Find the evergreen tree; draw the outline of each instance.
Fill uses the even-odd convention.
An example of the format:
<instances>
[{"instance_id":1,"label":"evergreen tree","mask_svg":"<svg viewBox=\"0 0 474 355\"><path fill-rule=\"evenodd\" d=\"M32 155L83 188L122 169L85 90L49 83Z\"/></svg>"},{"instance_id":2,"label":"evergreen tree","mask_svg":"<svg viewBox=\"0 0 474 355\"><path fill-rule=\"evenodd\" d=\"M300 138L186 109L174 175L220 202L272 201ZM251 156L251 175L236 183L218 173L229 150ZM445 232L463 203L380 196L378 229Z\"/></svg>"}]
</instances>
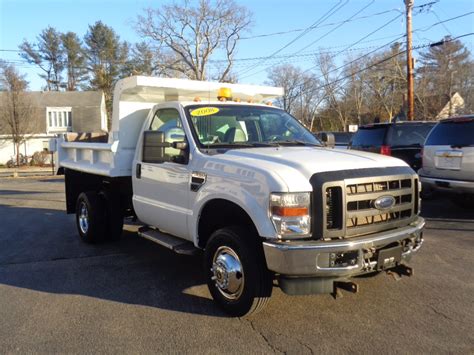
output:
<instances>
[{"instance_id":1,"label":"evergreen tree","mask_svg":"<svg viewBox=\"0 0 474 355\"><path fill-rule=\"evenodd\" d=\"M62 46L64 53L64 63L67 73L66 91L77 91L80 83L86 79L87 69L85 66L85 56L81 41L77 35L73 32L68 32L61 35Z\"/></svg>"},{"instance_id":2,"label":"evergreen tree","mask_svg":"<svg viewBox=\"0 0 474 355\"><path fill-rule=\"evenodd\" d=\"M57 30L50 26L41 32L41 33L37 38L37 43L31 43L25 40L23 42L19 47L21 51L20 56L29 62L28 63L37 65L44 73L39 75L47 82L45 87L49 92L50 90L59 91L62 84L62 72L64 68L64 52L61 43L61 34Z\"/></svg>"},{"instance_id":3,"label":"evergreen tree","mask_svg":"<svg viewBox=\"0 0 474 355\"><path fill-rule=\"evenodd\" d=\"M90 79L89 88L93 90L99 90L103 91L106 101L109 125L110 130L110 121L112 110L112 101L113 89L116 82L123 74L128 57L129 47L127 43L120 41L120 38L112 28L99 21L90 26L84 40L87 65L90 75Z\"/></svg>"},{"instance_id":4,"label":"evergreen tree","mask_svg":"<svg viewBox=\"0 0 474 355\"><path fill-rule=\"evenodd\" d=\"M429 47L427 51L421 53L421 68L418 70L419 78L418 82L420 90L438 99L431 101L430 106L436 105L436 107L431 107L432 112L439 112L453 94L458 92L463 96L467 96L472 87L472 82L466 79L469 75L472 65L470 58L470 51L458 40L451 40L449 36L444 38L443 45Z\"/></svg>"}]
</instances>

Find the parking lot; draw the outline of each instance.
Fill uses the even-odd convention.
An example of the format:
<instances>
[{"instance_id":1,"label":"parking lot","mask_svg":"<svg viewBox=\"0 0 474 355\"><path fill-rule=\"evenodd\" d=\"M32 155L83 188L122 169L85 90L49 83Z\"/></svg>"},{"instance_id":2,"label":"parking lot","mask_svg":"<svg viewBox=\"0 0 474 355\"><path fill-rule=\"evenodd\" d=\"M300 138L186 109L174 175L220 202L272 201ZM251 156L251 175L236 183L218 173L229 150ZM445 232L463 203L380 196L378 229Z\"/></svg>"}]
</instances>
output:
<instances>
[{"instance_id":1,"label":"parking lot","mask_svg":"<svg viewBox=\"0 0 474 355\"><path fill-rule=\"evenodd\" d=\"M474 349L474 212L460 209L446 199L423 202L423 214L427 220L424 246L412 263L416 275L398 281L386 274L358 279L361 291L357 294L344 293L344 297L335 300L329 295L298 297L287 296L275 287L269 306L262 312L248 319L231 319L217 309L210 298L201 270L201 258L180 256L135 235L136 225L128 224L120 242L94 246L82 244L77 237L74 217L65 213L63 178L0 178L0 353L25 352L61 353L72 352L148 353L153 352L184 353L375 353L472 353Z\"/></svg>"}]
</instances>

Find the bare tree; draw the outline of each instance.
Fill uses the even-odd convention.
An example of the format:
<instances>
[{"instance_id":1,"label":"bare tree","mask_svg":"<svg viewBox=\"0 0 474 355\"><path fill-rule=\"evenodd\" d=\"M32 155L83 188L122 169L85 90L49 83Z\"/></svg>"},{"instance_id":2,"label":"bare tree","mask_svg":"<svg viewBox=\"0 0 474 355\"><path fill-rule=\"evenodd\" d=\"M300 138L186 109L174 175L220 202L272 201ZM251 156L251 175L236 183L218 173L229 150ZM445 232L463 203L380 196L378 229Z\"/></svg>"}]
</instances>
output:
<instances>
[{"instance_id":1,"label":"bare tree","mask_svg":"<svg viewBox=\"0 0 474 355\"><path fill-rule=\"evenodd\" d=\"M273 68L268 71L268 79L266 83L270 85L283 87L284 91L284 95L277 100L277 104L289 113L293 115L308 128L312 131L316 116L316 112L324 98L324 93L320 88L320 83L313 74L303 72L301 69L290 64L285 64Z\"/></svg>"},{"instance_id":2,"label":"bare tree","mask_svg":"<svg viewBox=\"0 0 474 355\"><path fill-rule=\"evenodd\" d=\"M296 105L297 109L295 115L299 120L302 123L312 132L315 128L316 114L325 99L325 93L321 86L320 82L313 74L307 73L302 73L302 80L299 87L300 92L298 102L299 100L300 105Z\"/></svg>"},{"instance_id":3,"label":"bare tree","mask_svg":"<svg viewBox=\"0 0 474 355\"><path fill-rule=\"evenodd\" d=\"M302 77L302 70L290 64L286 64L271 68L268 72L268 79L267 84L270 85L282 87L284 90L284 95L277 100L279 105L286 111L291 114L295 111L299 96L301 91Z\"/></svg>"},{"instance_id":4,"label":"bare tree","mask_svg":"<svg viewBox=\"0 0 474 355\"><path fill-rule=\"evenodd\" d=\"M191 6L190 1L186 0L180 4L163 5L160 9L147 9L144 15L139 16L136 24L136 28L139 34L150 40L160 49L169 50L176 55L175 59L163 64L168 68L181 73L190 79L203 80L209 79L208 67L211 56L221 50L226 57L226 63L217 80L226 81L230 73L238 41L242 33L251 25L251 14L249 10L242 6L237 5L233 0L217 0L213 2L209 0L200 0L197 7Z\"/></svg>"},{"instance_id":5,"label":"bare tree","mask_svg":"<svg viewBox=\"0 0 474 355\"><path fill-rule=\"evenodd\" d=\"M349 57L347 62L347 67L344 74L348 77L347 86L348 86L347 91L349 101L351 106L351 110L350 110L358 125L362 125L362 114L366 106L367 100L367 87L366 83L367 77L367 72L362 70L364 63L356 62Z\"/></svg>"},{"instance_id":6,"label":"bare tree","mask_svg":"<svg viewBox=\"0 0 474 355\"><path fill-rule=\"evenodd\" d=\"M6 134L7 139L11 140L15 147L17 167L20 163L20 146L30 135L34 133L36 127L34 122L31 118L33 110L31 104L25 94L28 84L23 75L18 72L15 67L4 62L0 61L0 91L2 91L0 107L0 130Z\"/></svg>"},{"instance_id":7,"label":"bare tree","mask_svg":"<svg viewBox=\"0 0 474 355\"><path fill-rule=\"evenodd\" d=\"M339 124L339 129L346 131L349 123L351 120L348 90L348 86L345 80L338 79L338 71L331 56L326 53L322 53L317 59L317 64L321 73L322 83L322 87L325 93L326 109L334 113Z\"/></svg>"}]
</instances>

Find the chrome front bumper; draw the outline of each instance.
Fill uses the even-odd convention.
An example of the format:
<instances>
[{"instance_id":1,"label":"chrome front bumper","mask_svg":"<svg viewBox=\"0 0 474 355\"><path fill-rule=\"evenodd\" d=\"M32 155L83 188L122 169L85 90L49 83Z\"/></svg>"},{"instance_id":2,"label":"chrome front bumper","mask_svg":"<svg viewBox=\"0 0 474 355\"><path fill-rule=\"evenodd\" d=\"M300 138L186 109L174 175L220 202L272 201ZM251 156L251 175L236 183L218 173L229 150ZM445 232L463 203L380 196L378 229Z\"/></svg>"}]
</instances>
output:
<instances>
[{"instance_id":1,"label":"chrome front bumper","mask_svg":"<svg viewBox=\"0 0 474 355\"><path fill-rule=\"evenodd\" d=\"M263 246L268 269L281 275L293 277L349 277L371 272L377 269L377 262L375 256L380 249L398 241L405 241L405 246L402 252L402 260L408 261L414 253L418 251L423 243L422 232L425 222L423 218L419 217L414 222L405 227L361 237L353 237L349 239L334 241L264 241ZM351 252L357 255L357 260L353 265L337 267L331 266L330 261L336 254Z\"/></svg>"}]
</instances>

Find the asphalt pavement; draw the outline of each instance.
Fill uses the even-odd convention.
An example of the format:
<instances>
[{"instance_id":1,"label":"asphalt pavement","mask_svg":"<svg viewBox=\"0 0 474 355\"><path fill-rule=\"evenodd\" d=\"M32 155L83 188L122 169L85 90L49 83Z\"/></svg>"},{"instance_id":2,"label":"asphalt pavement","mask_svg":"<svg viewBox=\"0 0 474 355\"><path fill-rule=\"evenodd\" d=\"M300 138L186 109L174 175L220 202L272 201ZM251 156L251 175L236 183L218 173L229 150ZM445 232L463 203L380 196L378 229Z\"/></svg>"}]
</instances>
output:
<instances>
[{"instance_id":1,"label":"asphalt pavement","mask_svg":"<svg viewBox=\"0 0 474 355\"><path fill-rule=\"evenodd\" d=\"M269 304L264 311L248 319L230 318L214 306L205 284L200 258L177 255L135 235L138 225L128 224L121 240L115 243L92 246L81 243L77 235L73 216L65 214L64 181L60 178L0 178L0 353L220 353L474 353L474 211L463 210L446 200L424 201L422 208L427 221L424 247L411 263L416 275L396 281L387 274L357 279L361 292L334 299L328 295L296 297L284 295L277 287Z\"/></svg>"}]
</instances>

